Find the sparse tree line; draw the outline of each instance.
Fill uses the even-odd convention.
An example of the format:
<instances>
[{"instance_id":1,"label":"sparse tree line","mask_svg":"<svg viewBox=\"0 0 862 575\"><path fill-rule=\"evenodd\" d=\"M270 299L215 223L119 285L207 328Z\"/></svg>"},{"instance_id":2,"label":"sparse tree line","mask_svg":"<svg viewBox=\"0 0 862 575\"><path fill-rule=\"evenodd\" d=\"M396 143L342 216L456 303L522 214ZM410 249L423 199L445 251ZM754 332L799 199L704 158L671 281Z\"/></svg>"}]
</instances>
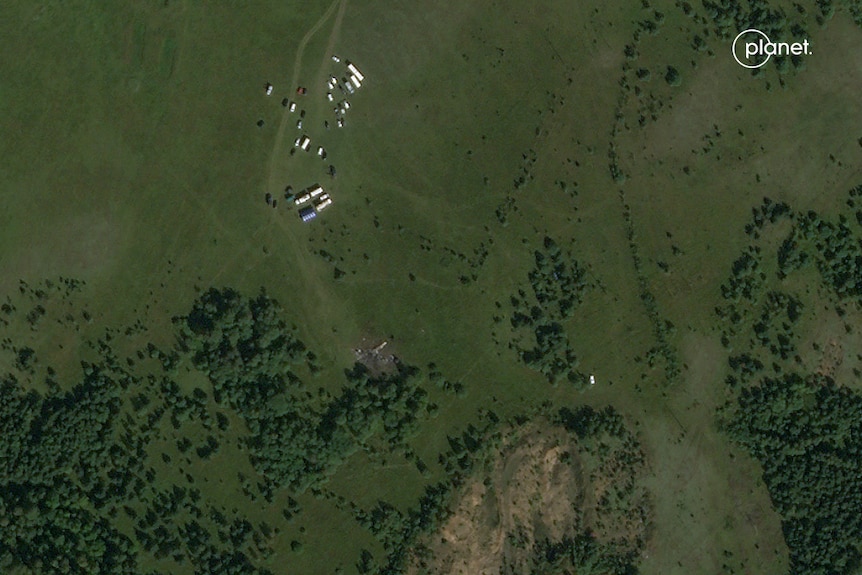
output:
<instances>
[{"instance_id":1,"label":"sparse tree line","mask_svg":"<svg viewBox=\"0 0 862 575\"><path fill-rule=\"evenodd\" d=\"M625 202L624 195L621 189L620 197L623 202L623 215L626 228L626 234L637 277L640 297L652 325L656 343L647 353L649 366L654 367L660 358L664 364L665 382L669 384L675 381L681 371L680 362L676 350L669 339L676 331L674 324L661 316L655 297L648 285L635 237L634 223L631 216L631 207Z\"/></svg>"}]
</instances>

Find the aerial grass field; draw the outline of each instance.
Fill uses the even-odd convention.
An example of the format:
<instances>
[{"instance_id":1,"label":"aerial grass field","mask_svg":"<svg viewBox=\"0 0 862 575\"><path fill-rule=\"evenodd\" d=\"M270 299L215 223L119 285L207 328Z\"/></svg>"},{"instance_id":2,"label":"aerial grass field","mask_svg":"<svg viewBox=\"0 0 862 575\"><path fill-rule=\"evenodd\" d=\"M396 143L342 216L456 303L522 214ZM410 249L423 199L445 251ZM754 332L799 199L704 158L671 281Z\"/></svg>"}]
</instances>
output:
<instances>
[{"instance_id":1,"label":"aerial grass field","mask_svg":"<svg viewBox=\"0 0 862 575\"><path fill-rule=\"evenodd\" d=\"M731 327L717 316L723 286L748 245L762 247L765 285L803 298L805 313L795 328L799 367L859 390L859 309L820 285L815 266L776 280L776 251L795 223L779 222L754 239L745 229L764 197L837 221L854 220L846 192L860 183L860 104L862 32L846 9L817 24L818 2L765 2L804 28L816 51L785 74L768 65L756 76L733 63L729 39L718 36L707 2L550 2L543 6L487 0L467 3L329 1L105 4L80 0L69 3L12 1L0 8L0 267L0 299L15 309L3 316L0 370L22 388L49 395L79 384L83 362L114 355L140 382L124 390L123 425L138 425L148 411L136 394L154 394L170 378L179 386L167 398L204 393L207 413L220 415L217 433L205 417L154 422L144 453L153 496L105 514L120 533L134 539L148 505L176 486L195 490L214 512L201 519L191 504L174 511L173 524L217 529L219 512L254 526L236 545L256 568L274 573L381 573L396 544L357 519L383 501L406 515L432 486L447 480L454 439L494 418L506 422L583 406L615 408L638 440L646 461L641 482L649 496L647 538L633 562L642 574L787 573L791 559L760 461L728 437L717 414L739 391L728 384L728 358L750 350L777 374L792 369L753 343L756 310ZM267 498L265 474L256 466L255 412L216 399L215 372L187 350L179 327L195 301L210 288L231 288L251 299L263 292L281 304L280 316L311 353L289 369L303 383L302 402L325 420L329 401L353 385L345 377L362 350L387 342L383 352L421 370L418 379L434 405L406 441L385 443L391 421L379 424L308 490L281 486ZM595 386L549 381L522 358L535 336L516 324L516 300L528 301L547 237L584 272L578 306L560 321L581 373L595 376ZM140 573L207 573L191 546L164 552L142 547L136 538ZM349 59L366 75L339 127L326 88L330 75L341 77ZM299 192L319 182L334 201L311 222L303 223L285 188ZM0 567L14 573L63 572L64 565L11 560ZM455 394L431 380L434 371L464 386ZM81 280L80 287L52 296L59 277ZM455 485L449 509L460 506L467 479ZM296 149L295 138L308 134L311 151ZM491 477L496 455L476 467ZM215 435L221 446L209 456L205 443ZM705 37L706 48L692 47L695 35ZM404 536L409 554L418 541ZM5 539L0 550L17 556Z\"/></svg>"}]
</instances>

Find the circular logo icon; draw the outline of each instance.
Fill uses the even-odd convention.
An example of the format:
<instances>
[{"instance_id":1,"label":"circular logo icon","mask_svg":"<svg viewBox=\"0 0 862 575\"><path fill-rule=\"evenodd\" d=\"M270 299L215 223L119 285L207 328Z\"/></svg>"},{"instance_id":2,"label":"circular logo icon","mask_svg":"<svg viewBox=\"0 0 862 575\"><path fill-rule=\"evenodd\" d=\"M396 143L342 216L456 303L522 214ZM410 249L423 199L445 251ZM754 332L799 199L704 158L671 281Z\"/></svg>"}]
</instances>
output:
<instances>
[{"instance_id":1,"label":"circular logo icon","mask_svg":"<svg viewBox=\"0 0 862 575\"><path fill-rule=\"evenodd\" d=\"M766 64L774 53L766 48L773 44L765 33L759 30L753 28L744 30L737 35L732 44L732 53L734 58L739 65L748 69L754 69L759 68Z\"/></svg>"}]
</instances>

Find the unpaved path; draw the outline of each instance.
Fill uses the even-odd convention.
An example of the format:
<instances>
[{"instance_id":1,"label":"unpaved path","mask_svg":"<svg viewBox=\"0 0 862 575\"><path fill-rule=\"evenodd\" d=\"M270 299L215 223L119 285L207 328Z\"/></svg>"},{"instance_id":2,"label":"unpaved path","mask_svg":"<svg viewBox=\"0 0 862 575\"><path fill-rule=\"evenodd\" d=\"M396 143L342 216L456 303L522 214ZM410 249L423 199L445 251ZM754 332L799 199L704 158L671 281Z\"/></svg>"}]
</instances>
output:
<instances>
[{"instance_id":1,"label":"unpaved path","mask_svg":"<svg viewBox=\"0 0 862 575\"><path fill-rule=\"evenodd\" d=\"M338 9L337 16L327 44L326 54L331 53L337 39L347 4L347 0L334 0L313 26L306 31L298 46L294 60L290 84L290 92L294 92L298 84L302 66L302 62L307 44ZM277 180L279 162L283 160L284 140L290 112L284 109L270 155L265 184L265 191L273 194L277 199L282 191ZM306 270L308 265L301 263L309 255L299 247L298 239L288 223L276 218L273 222L284 230L296 257L295 262L302 270L307 286L319 287L319 279L311 277ZM226 261L216 273L213 280L218 278L238 263L244 261L247 255L256 248L258 238L265 229L260 227L252 236L252 240L246 248L240 250ZM325 61L321 65L318 77L323 78Z\"/></svg>"},{"instance_id":2,"label":"unpaved path","mask_svg":"<svg viewBox=\"0 0 862 575\"><path fill-rule=\"evenodd\" d=\"M310 40L320 29L338 8L338 14L335 25L330 35L327 51L328 54L335 41L341 22L344 10L347 4L346 0L334 0L318 21L308 30L299 43L294 61L292 75L289 88L293 94L298 85L302 65L302 60L307 45ZM270 157L269 164L266 191L276 195L276 167L282 158L284 139L290 113L287 107L283 113ZM321 66L321 75L324 66Z\"/></svg>"}]
</instances>

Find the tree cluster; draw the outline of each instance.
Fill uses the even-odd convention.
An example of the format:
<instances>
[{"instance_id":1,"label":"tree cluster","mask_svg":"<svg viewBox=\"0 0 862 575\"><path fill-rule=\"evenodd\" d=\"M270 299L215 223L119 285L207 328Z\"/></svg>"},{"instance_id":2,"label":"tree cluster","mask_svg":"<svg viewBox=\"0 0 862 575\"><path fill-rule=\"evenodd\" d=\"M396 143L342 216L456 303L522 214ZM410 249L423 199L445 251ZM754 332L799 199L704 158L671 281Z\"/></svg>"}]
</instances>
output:
<instances>
[{"instance_id":1,"label":"tree cluster","mask_svg":"<svg viewBox=\"0 0 862 575\"><path fill-rule=\"evenodd\" d=\"M862 565L862 524L856 512L862 502L860 454L862 447L862 396L838 385L825 375L803 377L796 372L803 361L797 352L798 336L794 334L806 309L799 297L778 289L769 289L767 281L789 286L788 277L809 265L833 300L862 303L862 244L856 224L862 225L862 216L855 223L843 215L828 219L813 211L799 212L765 198L745 230L757 241L767 224L790 227L775 243L774 260L767 257L769 248L751 245L733 265L730 278L721 288L727 304L716 309L718 316L729 321L723 340L730 349L729 336L740 335L740 349L727 359L732 370L725 380L731 387L738 387L738 399L722 409L720 420L729 436L748 450L762 465L763 477L777 512L781 517L784 536L790 552L791 572L803 574L856 574ZM846 205L852 209L862 188L851 189ZM771 360L771 378L765 371ZM836 306L837 314L844 315L842 307ZM774 280L766 273L775 271Z\"/></svg>"},{"instance_id":2,"label":"tree cluster","mask_svg":"<svg viewBox=\"0 0 862 575\"><path fill-rule=\"evenodd\" d=\"M514 329L528 329L531 333L535 345L525 348L518 347L519 356L526 365L542 373L551 384L566 380L578 386L585 386L588 378L577 370L578 359L571 347L563 322L572 317L588 286L585 269L573 258L567 257L550 237L544 238L543 250L534 251L534 268L527 274L533 294L529 295L523 289L518 291L518 295L510 298L512 309L511 324Z\"/></svg>"},{"instance_id":3,"label":"tree cluster","mask_svg":"<svg viewBox=\"0 0 862 575\"><path fill-rule=\"evenodd\" d=\"M264 294L249 299L234 291L210 289L197 300L188 315L177 319L182 331L181 342L196 367L206 373L212 383L215 401L233 408L243 417L251 435L247 440L253 465L265 477L264 496L271 500L276 489L284 486L295 492L302 492L334 473L347 457L361 447L367 448L373 437L382 437L387 450L399 446L416 427L421 416L435 407L427 401L427 392L419 386L419 370L397 363L395 373L376 375L359 363L345 373L347 382L338 396L317 400L304 390L303 382L293 371L303 358L314 357L280 317L280 305Z\"/></svg>"},{"instance_id":4,"label":"tree cluster","mask_svg":"<svg viewBox=\"0 0 862 575\"><path fill-rule=\"evenodd\" d=\"M847 218L839 216L838 224L819 217L815 212L810 212L797 218L799 235L813 247L813 256L823 281L829 287L841 298L849 298L862 302L862 243L859 236L848 224Z\"/></svg>"},{"instance_id":5,"label":"tree cluster","mask_svg":"<svg viewBox=\"0 0 862 575\"><path fill-rule=\"evenodd\" d=\"M463 382L459 381L452 381L445 378L442 373L438 370L436 365L433 362L428 365L428 378L431 383L446 392L451 393L459 397L464 397L466 394L466 388Z\"/></svg>"},{"instance_id":6,"label":"tree cluster","mask_svg":"<svg viewBox=\"0 0 862 575\"><path fill-rule=\"evenodd\" d=\"M737 0L704 0L703 4L708 18L712 21L716 33L723 38L733 38L739 31L754 28L763 31L771 39L775 40L784 36L785 29L789 27L787 13L781 8L773 8L768 0L748 0L744 2ZM798 24L793 27L793 34L800 37L806 33Z\"/></svg>"},{"instance_id":7,"label":"tree cluster","mask_svg":"<svg viewBox=\"0 0 862 575\"><path fill-rule=\"evenodd\" d=\"M598 542L588 529L573 537L566 537L559 541L553 542L546 540L536 545L533 554L533 559L529 575L569 575L573 573L600 573L610 575L635 575L638 571L636 565L637 557L630 553L621 553Z\"/></svg>"},{"instance_id":8,"label":"tree cluster","mask_svg":"<svg viewBox=\"0 0 862 575\"><path fill-rule=\"evenodd\" d=\"M598 411L589 406L582 406L573 410L562 408L556 414L555 421L578 437L578 457L589 478L603 487L596 490L596 499L592 508L584 512L592 517L592 525L588 531L593 535L601 535L604 542L601 547L601 555L613 559L613 563L621 565L635 562L637 556L646 544L646 530L651 518L647 491L638 480L646 467L646 457L635 434L630 431L620 413L610 406ZM629 532L629 537L614 536L608 539L607 533Z\"/></svg>"}]
</instances>

